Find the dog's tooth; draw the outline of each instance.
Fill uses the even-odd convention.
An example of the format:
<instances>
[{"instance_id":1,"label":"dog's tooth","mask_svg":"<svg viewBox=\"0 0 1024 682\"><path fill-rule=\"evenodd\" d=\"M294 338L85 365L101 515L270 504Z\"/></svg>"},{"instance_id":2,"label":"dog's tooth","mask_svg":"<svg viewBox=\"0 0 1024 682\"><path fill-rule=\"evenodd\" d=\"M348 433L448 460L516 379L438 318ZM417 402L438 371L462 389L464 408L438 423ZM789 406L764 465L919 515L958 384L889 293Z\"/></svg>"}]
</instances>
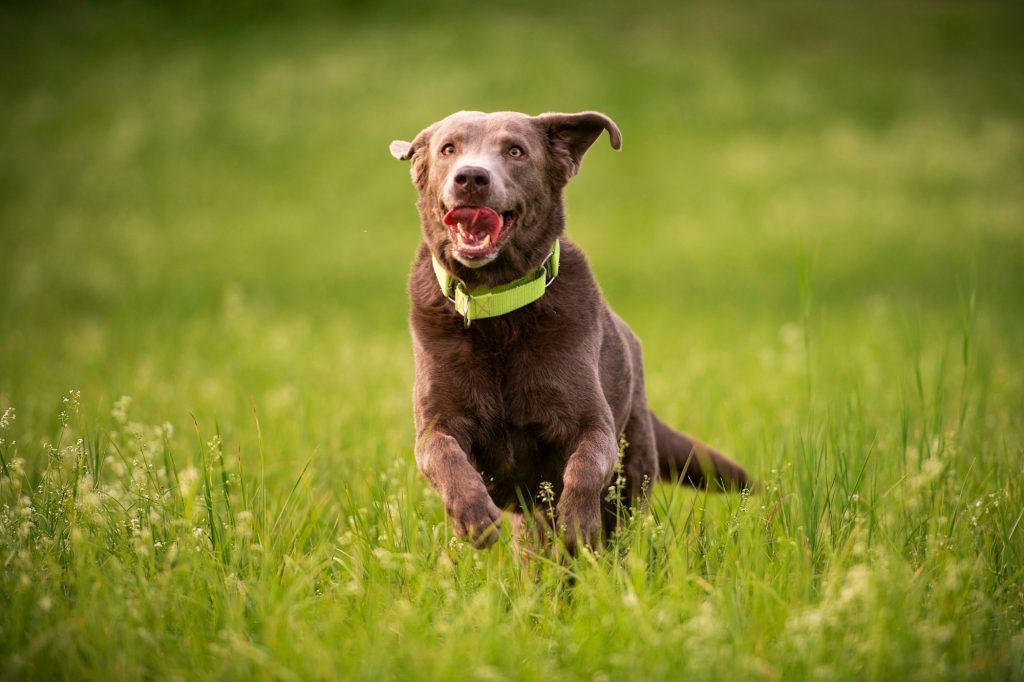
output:
<instances>
[{"instance_id":1,"label":"dog's tooth","mask_svg":"<svg viewBox=\"0 0 1024 682\"><path fill-rule=\"evenodd\" d=\"M481 242L481 246L486 246L490 244L490 240L491 238L490 234L487 234Z\"/></svg>"}]
</instances>

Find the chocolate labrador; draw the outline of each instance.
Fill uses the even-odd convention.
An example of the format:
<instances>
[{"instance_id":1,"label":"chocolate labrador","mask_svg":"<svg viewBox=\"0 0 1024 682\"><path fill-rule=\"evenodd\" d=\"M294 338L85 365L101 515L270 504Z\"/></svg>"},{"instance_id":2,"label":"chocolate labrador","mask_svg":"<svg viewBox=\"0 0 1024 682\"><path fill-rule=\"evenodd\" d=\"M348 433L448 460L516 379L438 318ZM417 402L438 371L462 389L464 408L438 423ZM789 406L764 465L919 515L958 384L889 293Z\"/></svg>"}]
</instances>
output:
<instances>
[{"instance_id":1,"label":"chocolate labrador","mask_svg":"<svg viewBox=\"0 0 1024 682\"><path fill-rule=\"evenodd\" d=\"M599 112L542 114L459 112L427 127L410 142L392 141L391 155L410 162L423 235L410 276L411 322L415 367L414 404L417 466L439 493L457 534L484 548L496 541L502 512L549 507L570 552L613 532L621 506L642 503L655 480L671 480L697 487L736 490L749 485L745 471L720 452L663 424L646 405L640 341L604 300L583 252L565 236L564 187L577 172L588 148L606 130L614 150L621 147L621 132L612 120Z\"/></svg>"}]
</instances>

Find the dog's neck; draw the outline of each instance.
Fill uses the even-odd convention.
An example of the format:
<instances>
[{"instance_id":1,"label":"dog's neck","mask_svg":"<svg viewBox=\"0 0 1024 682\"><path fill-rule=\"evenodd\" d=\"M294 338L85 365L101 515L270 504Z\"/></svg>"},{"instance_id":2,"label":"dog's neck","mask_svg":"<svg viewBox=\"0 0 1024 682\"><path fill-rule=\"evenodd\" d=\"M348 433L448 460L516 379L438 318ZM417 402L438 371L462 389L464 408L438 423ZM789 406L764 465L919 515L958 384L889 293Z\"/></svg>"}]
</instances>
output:
<instances>
[{"instance_id":1,"label":"dog's neck","mask_svg":"<svg viewBox=\"0 0 1024 682\"><path fill-rule=\"evenodd\" d=\"M457 313L462 316L467 327L475 320L502 316L529 305L543 296L548 286L552 284L558 273L560 252L560 242L556 238L549 254L540 267L523 277L497 287L481 287L469 288L464 283L457 280L445 268L436 257L432 257L433 269L443 295L451 301Z\"/></svg>"}]
</instances>

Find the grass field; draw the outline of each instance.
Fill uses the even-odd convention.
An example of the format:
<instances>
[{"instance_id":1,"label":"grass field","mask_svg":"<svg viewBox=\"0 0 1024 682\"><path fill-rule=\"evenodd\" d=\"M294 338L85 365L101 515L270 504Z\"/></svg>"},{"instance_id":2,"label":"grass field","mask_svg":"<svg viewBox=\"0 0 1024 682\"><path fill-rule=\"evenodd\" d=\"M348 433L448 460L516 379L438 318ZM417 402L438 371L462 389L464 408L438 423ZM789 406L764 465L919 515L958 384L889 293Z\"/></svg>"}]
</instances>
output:
<instances>
[{"instance_id":1,"label":"grass field","mask_svg":"<svg viewBox=\"0 0 1024 682\"><path fill-rule=\"evenodd\" d=\"M827 679L1023 679L1024 661L1024 12L1011 3L909 3L655 4L623 10L610 3L489 5L447 2L444 12L394 2L348 7L181 6L71 3L0 9L0 637L0 679ZM665 486L610 546L567 563L517 560L507 536L488 553L455 540L438 498L414 469L405 279L419 233L407 168L389 157L386 145L457 109L603 110L625 134L620 154L599 141L567 191L570 236L585 247L608 299L645 342L650 403L661 416L728 451L766 484L758 496L715 496Z\"/></svg>"}]
</instances>

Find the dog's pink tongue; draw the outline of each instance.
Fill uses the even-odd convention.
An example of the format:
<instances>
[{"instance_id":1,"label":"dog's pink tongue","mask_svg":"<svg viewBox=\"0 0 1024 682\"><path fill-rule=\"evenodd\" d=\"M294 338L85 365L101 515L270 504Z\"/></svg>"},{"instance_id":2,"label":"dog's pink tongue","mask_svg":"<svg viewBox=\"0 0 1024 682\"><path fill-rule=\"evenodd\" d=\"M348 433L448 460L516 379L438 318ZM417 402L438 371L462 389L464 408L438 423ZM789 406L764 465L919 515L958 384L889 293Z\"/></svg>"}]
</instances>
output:
<instances>
[{"instance_id":1,"label":"dog's pink tongue","mask_svg":"<svg viewBox=\"0 0 1024 682\"><path fill-rule=\"evenodd\" d=\"M486 207L461 207L450 210L444 217L443 222L450 227L455 227L461 224L461 231L482 237L486 233L496 237L501 225L501 217L493 209Z\"/></svg>"}]
</instances>

